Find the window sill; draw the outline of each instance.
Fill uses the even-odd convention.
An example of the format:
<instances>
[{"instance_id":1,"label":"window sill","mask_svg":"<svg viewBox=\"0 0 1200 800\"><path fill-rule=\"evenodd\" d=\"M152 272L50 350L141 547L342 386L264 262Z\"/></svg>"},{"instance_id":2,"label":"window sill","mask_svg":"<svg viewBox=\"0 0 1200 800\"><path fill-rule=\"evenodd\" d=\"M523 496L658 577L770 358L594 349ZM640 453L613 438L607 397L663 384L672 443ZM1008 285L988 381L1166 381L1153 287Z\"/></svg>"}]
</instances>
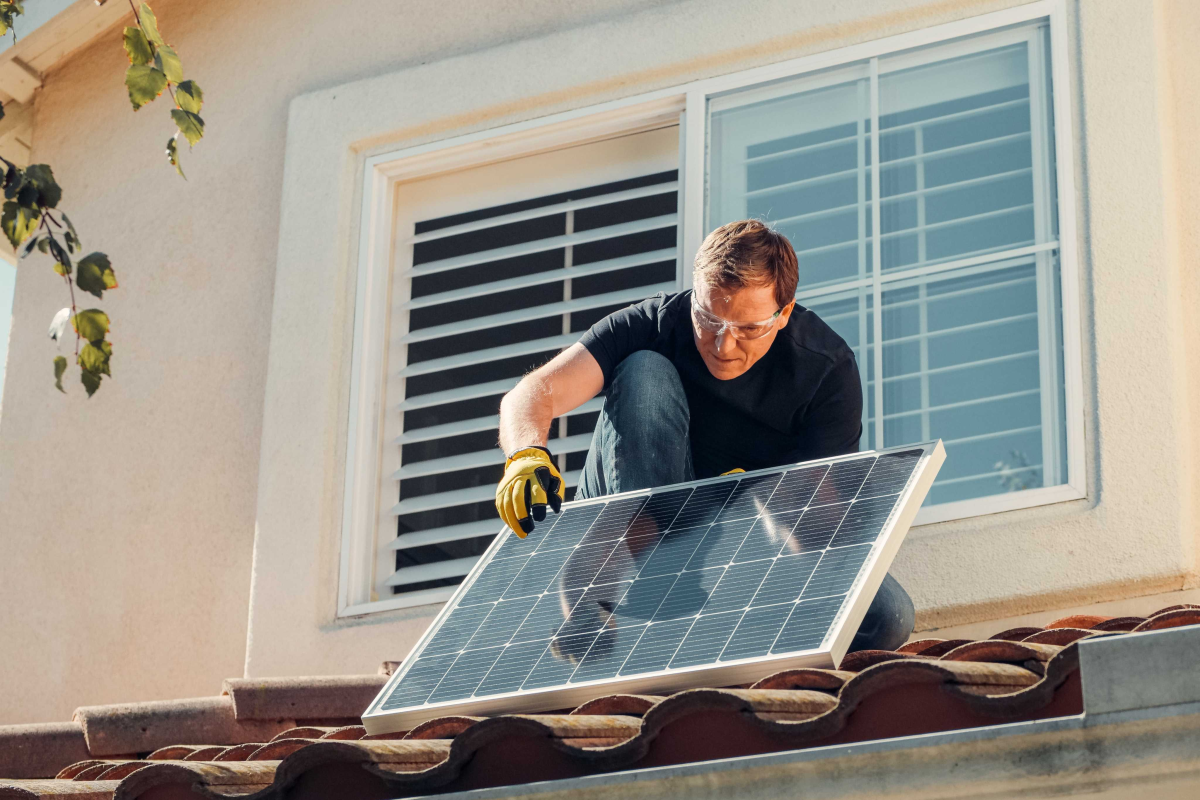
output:
<instances>
[{"instance_id":1,"label":"window sill","mask_svg":"<svg viewBox=\"0 0 1200 800\"><path fill-rule=\"evenodd\" d=\"M1061 485L935 505L920 509L913 523L913 528L939 523L1076 500L1085 499L1088 494L1072 485ZM922 532L914 529L909 535L920 536Z\"/></svg>"}]
</instances>

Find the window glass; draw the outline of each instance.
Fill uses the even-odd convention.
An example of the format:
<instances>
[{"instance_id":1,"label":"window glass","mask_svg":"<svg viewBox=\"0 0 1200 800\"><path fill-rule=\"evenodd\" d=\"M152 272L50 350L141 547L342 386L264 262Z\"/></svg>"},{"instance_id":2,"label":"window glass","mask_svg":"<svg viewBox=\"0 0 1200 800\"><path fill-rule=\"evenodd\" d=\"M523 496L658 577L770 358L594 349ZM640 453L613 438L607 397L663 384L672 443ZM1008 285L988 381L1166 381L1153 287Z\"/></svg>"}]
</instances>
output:
<instances>
[{"instance_id":1,"label":"window glass","mask_svg":"<svg viewBox=\"0 0 1200 800\"><path fill-rule=\"evenodd\" d=\"M710 101L708 228L747 216L768 220L793 240L800 261L799 303L813 309L851 345L858 359L864 392L864 449L943 438L948 458L926 503L938 504L1065 483L1066 435L1050 90L1044 28L1033 26L886 57L835 73L818 74L728 94ZM878 227L872 217L876 192L880 198ZM883 342L876 351L876 326Z\"/></svg>"}]
</instances>

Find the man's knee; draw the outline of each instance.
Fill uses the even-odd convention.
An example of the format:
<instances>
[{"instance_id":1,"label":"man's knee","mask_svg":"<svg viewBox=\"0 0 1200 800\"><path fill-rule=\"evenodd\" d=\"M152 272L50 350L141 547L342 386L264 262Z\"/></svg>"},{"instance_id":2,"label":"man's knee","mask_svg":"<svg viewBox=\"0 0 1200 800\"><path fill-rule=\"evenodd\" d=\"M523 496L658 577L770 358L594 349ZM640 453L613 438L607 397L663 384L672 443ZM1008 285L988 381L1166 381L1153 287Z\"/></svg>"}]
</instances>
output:
<instances>
[{"instance_id":1,"label":"man's knee","mask_svg":"<svg viewBox=\"0 0 1200 800\"><path fill-rule=\"evenodd\" d=\"M668 358L654 351L642 350L632 354L621 362L614 371L606 407L610 414L634 410L640 415L650 414L656 417L666 414L687 414L686 396L677 371Z\"/></svg>"}]
</instances>

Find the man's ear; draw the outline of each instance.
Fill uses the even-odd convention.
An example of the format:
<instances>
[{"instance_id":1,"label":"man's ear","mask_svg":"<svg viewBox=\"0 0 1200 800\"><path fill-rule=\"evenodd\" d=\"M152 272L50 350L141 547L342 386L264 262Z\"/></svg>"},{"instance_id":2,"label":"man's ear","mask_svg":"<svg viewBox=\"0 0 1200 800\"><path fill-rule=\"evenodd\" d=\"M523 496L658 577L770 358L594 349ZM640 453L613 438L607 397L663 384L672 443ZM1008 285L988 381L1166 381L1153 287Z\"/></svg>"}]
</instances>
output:
<instances>
[{"instance_id":1,"label":"man's ear","mask_svg":"<svg viewBox=\"0 0 1200 800\"><path fill-rule=\"evenodd\" d=\"M780 328L787 324L791 314L795 307L796 302L793 298L791 302L784 306L780 313L780 318L781 323Z\"/></svg>"}]
</instances>

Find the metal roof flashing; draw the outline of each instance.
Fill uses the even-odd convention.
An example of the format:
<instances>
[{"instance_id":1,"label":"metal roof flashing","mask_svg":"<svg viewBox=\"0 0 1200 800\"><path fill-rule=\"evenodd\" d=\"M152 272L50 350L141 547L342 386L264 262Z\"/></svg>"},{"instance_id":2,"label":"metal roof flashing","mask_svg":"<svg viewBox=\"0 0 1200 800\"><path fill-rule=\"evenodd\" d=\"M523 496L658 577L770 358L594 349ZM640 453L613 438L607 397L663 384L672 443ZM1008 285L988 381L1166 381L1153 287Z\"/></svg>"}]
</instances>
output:
<instances>
[{"instance_id":1,"label":"metal roof flashing","mask_svg":"<svg viewBox=\"0 0 1200 800\"><path fill-rule=\"evenodd\" d=\"M583 793L588 797L687 796L692 800L736 791L755 798L793 797L799 779L818 796L884 792L891 798L926 796L933 786L1006 783L1016 791L1023 780L1041 791L1078 784L1080 772L1086 772L1089 783L1106 781L1105 772L1127 779L1131 770L1143 772L1143 788L1178 775L1181 770L1194 777L1200 769L1200 625L1094 638L1078 642L1084 702L1083 714L975 728L603 774L437 795L444 800L491 800L552 794ZM832 769L834 758L855 761ZM814 783L827 783L825 792Z\"/></svg>"}]
</instances>

